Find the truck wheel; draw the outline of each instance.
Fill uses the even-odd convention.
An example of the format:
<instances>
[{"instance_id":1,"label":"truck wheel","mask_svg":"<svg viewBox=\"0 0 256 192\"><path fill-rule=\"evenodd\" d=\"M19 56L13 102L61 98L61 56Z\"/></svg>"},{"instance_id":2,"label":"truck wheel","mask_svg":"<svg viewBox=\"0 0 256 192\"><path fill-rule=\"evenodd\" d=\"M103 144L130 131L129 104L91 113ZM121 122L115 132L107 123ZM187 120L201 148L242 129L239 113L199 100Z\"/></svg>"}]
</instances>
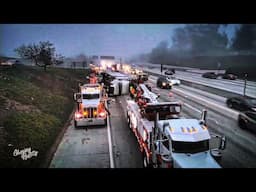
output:
<instances>
[{"instance_id":1,"label":"truck wheel","mask_svg":"<svg viewBox=\"0 0 256 192\"><path fill-rule=\"evenodd\" d=\"M130 118L128 114L128 111L127 114L127 118L128 126L130 126Z\"/></svg>"},{"instance_id":2,"label":"truck wheel","mask_svg":"<svg viewBox=\"0 0 256 192\"><path fill-rule=\"evenodd\" d=\"M233 106L231 102L229 102L231 101L227 102L227 106L230 108L233 108Z\"/></svg>"},{"instance_id":3,"label":"truck wheel","mask_svg":"<svg viewBox=\"0 0 256 192\"><path fill-rule=\"evenodd\" d=\"M74 127L77 128L78 128L77 123L76 119L75 121L74 119Z\"/></svg>"},{"instance_id":4,"label":"truck wheel","mask_svg":"<svg viewBox=\"0 0 256 192\"><path fill-rule=\"evenodd\" d=\"M128 126L131 130L131 125L130 118L128 114L128 111L127 113L127 120Z\"/></svg>"},{"instance_id":5,"label":"truck wheel","mask_svg":"<svg viewBox=\"0 0 256 192\"><path fill-rule=\"evenodd\" d=\"M246 128L246 124L243 120L239 120L239 127L242 129L246 129L247 127Z\"/></svg>"},{"instance_id":6,"label":"truck wheel","mask_svg":"<svg viewBox=\"0 0 256 192\"><path fill-rule=\"evenodd\" d=\"M145 152L143 154L143 167L146 168L151 168L152 167L150 163L149 164L148 159Z\"/></svg>"}]
</instances>

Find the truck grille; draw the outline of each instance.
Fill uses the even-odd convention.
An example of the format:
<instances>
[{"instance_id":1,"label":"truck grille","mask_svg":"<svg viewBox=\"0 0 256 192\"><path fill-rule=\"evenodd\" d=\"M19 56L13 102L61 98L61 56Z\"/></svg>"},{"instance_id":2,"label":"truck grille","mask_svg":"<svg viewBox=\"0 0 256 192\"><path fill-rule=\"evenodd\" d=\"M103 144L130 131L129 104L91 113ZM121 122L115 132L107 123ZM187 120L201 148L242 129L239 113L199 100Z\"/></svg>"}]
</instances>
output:
<instances>
[{"instance_id":1,"label":"truck grille","mask_svg":"<svg viewBox=\"0 0 256 192\"><path fill-rule=\"evenodd\" d=\"M84 112L87 112L87 115L84 114L84 117L87 118L96 118L97 117L97 113L94 112L97 112L97 108L95 107L91 107L89 108L84 108Z\"/></svg>"}]
</instances>

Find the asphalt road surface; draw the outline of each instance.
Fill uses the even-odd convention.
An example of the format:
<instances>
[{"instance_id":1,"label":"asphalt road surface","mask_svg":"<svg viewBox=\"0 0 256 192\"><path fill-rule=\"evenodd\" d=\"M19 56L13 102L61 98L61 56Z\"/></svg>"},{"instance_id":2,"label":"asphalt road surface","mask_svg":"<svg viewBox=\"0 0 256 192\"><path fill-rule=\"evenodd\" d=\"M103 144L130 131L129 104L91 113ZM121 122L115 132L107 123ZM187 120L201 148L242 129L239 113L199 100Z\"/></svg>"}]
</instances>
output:
<instances>
[{"instance_id":1,"label":"asphalt road surface","mask_svg":"<svg viewBox=\"0 0 256 192\"><path fill-rule=\"evenodd\" d=\"M126 117L123 109L124 105L124 97L116 97L108 106L111 114L110 119L108 122L108 126L98 126L82 127L78 129L74 128L73 119L70 124L70 125L67 129L65 134L56 151L50 165L50 168L111 168L111 162L110 147L112 150L113 161L114 163L113 168L139 168L143 167L142 158L137 142L127 125ZM110 146L110 141L108 135L108 127L110 130L110 137L112 145Z\"/></svg>"},{"instance_id":2,"label":"asphalt road surface","mask_svg":"<svg viewBox=\"0 0 256 192\"><path fill-rule=\"evenodd\" d=\"M201 74L189 72L180 71L176 71L175 75L174 76L182 80L186 80L191 82L200 83L200 84L224 90L242 95L243 95L244 89L244 80L236 79L238 80L229 80L218 78L219 79L214 79L202 78ZM251 97L256 98L256 82L251 81L247 81L246 86L246 95ZM155 69L144 67L143 70L153 72L160 74L161 74L160 69L158 68L153 68ZM162 74L164 75L164 71Z\"/></svg>"},{"instance_id":3,"label":"asphalt road surface","mask_svg":"<svg viewBox=\"0 0 256 192\"><path fill-rule=\"evenodd\" d=\"M99 126L91 127L87 129L83 128L75 129L72 121L70 125L66 131L61 142L60 143L52 161L49 168L106 168L110 167L109 151L108 147L108 143L107 130L106 126Z\"/></svg>"},{"instance_id":4,"label":"asphalt road surface","mask_svg":"<svg viewBox=\"0 0 256 192\"><path fill-rule=\"evenodd\" d=\"M184 88L184 86L175 86L171 91L169 90L157 88L155 85L155 82L151 77L148 83L153 87L153 91L160 93L160 101L182 101L183 105L181 115L187 118L200 118L202 109L208 109L207 120L208 124L210 133L222 135L226 136L227 140L227 147L225 151L223 151L223 157L221 162L221 166L225 168L229 168L248 167L256 167L256 136L249 131L240 129L237 123L237 119L227 114L225 116L221 111L217 112L218 111L212 107L217 105L221 105L223 109L228 108L220 101L225 99L217 97L218 98L215 102L212 94L206 92L202 94L199 94L203 91L190 91L194 88ZM189 94L192 92L197 97L199 101L193 100L185 94ZM235 114L239 113L231 109L226 109ZM182 90L182 94L178 94L178 90ZM171 98L169 95L170 91L173 94ZM211 105L214 101L215 105ZM200 101L201 98L205 100Z\"/></svg>"},{"instance_id":5,"label":"asphalt road surface","mask_svg":"<svg viewBox=\"0 0 256 192\"><path fill-rule=\"evenodd\" d=\"M110 119L113 147L115 166L115 168L141 168L143 167L142 156L139 150L139 146L137 142L135 137L132 132L128 127L125 110L126 106L126 97L129 97L127 96L122 96L118 97L115 97L114 101L109 104L109 108L111 113Z\"/></svg>"},{"instance_id":6,"label":"asphalt road surface","mask_svg":"<svg viewBox=\"0 0 256 192\"><path fill-rule=\"evenodd\" d=\"M116 97L109 103L110 119L107 126L97 126L79 129L75 129L72 121L58 147L50 166L52 168L110 168L111 161L110 149L112 149L113 163L115 168L139 168L143 167L141 154L135 137L127 125L126 112L127 100L129 95ZM218 96L189 87L183 86L175 86L171 91L155 87L155 78L150 77L148 83L153 87L153 91L160 93L160 101L181 101L183 104L181 116L185 118L195 118L199 119L201 115L201 111L206 108L208 110L207 121L210 133L214 134L225 135L227 139L227 146L222 158L220 165L225 168L256 167L256 135L246 130L242 130L238 127L236 119L238 112L232 109L228 109L225 105L226 98ZM215 141L211 143L211 147L215 148L219 144ZM108 127L110 132L111 146L108 135ZM174 95L169 96L170 91ZM191 96L198 98L195 100Z\"/></svg>"}]
</instances>

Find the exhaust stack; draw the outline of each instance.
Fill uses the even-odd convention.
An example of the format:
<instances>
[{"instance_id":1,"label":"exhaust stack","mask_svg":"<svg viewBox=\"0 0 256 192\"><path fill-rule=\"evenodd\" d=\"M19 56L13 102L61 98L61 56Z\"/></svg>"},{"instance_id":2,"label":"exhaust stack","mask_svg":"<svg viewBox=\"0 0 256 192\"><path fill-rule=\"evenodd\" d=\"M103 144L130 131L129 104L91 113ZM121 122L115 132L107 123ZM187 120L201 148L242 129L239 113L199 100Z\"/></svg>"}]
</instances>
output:
<instances>
[{"instance_id":1,"label":"exhaust stack","mask_svg":"<svg viewBox=\"0 0 256 192\"><path fill-rule=\"evenodd\" d=\"M206 124L207 110L205 109L203 109L201 117L201 122L204 124Z\"/></svg>"}]
</instances>

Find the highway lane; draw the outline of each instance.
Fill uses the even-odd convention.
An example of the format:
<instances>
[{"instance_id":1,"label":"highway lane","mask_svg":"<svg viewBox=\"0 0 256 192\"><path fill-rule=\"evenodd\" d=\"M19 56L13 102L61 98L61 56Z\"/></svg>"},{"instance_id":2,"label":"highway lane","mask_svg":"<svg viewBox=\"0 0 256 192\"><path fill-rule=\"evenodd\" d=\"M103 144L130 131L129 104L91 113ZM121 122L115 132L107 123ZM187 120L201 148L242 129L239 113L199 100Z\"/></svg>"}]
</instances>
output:
<instances>
[{"instance_id":1,"label":"highway lane","mask_svg":"<svg viewBox=\"0 0 256 192\"><path fill-rule=\"evenodd\" d=\"M237 122L235 118L228 118L219 113L212 109L210 105L207 107L207 105L201 102L195 102L188 97L184 94L176 94L175 90L183 88L181 87L175 87L171 92L173 93L173 97L169 97L169 93L170 91L162 89L156 88L154 81L150 80L149 83L153 86L153 91L161 94L160 100L165 101L178 100L183 102L183 109L181 115L188 118L200 118L201 113L202 109L207 108L208 114L208 121L209 131L216 134L225 135L227 138L227 148L223 154L223 158L221 164L224 167L256 167L256 148L256 144L255 135L248 131L242 130L238 127ZM201 95L197 95L198 99L200 99ZM186 93L186 90L181 90L185 93ZM211 103L211 100L208 101Z\"/></svg>"},{"instance_id":2,"label":"highway lane","mask_svg":"<svg viewBox=\"0 0 256 192\"><path fill-rule=\"evenodd\" d=\"M109 104L109 108L111 113L110 119L113 147L113 151L115 164L115 168L142 168L143 166L142 156L139 150L139 146L136 139L131 131L128 126L126 116L126 100L128 96L117 96L119 97L114 97L114 101Z\"/></svg>"},{"instance_id":3,"label":"highway lane","mask_svg":"<svg viewBox=\"0 0 256 192\"><path fill-rule=\"evenodd\" d=\"M180 71L178 71L174 74L178 77L184 77L191 78L202 81L203 82L207 82L207 80L210 80L211 83L218 86L221 84L225 84L223 85L230 87L228 86L234 87L232 86L242 87L242 89L244 85L244 81L242 80L233 80L223 79L219 77L216 79L209 79L203 78L201 74L186 72ZM256 88L256 82L248 81L246 83L247 88L250 89Z\"/></svg>"},{"instance_id":4,"label":"highway lane","mask_svg":"<svg viewBox=\"0 0 256 192\"><path fill-rule=\"evenodd\" d=\"M164 67L169 68L173 68L182 69L181 71L177 70L178 73L189 73L190 75L194 75L196 77L200 77L201 79L201 75L207 71L213 71L217 73L223 73L226 71L224 70L202 70L194 68L186 67L181 67L168 65L164 65ZM139 67L143 69L148 69L152 70L153 69L159 72L160 72L160 64L142 63L140 64L144 67ZM232 80L227 80L219 78L224 82L227 82L232 84L232 83L241 85L242 87L244 84L244 80L242 79L238 79L234 81ZM256 87L256 82L254 81L247 81L247 85L249 86Z\"/></svg>"},{"instance_id":5,"label":"highway lane","mask_svg":"<svg viewBox=\"0 0 256 192\"><path fill-rule=\"evenodd\" d=\"M50 168L109 168L110 166L109 152L108 145L107 130L106 126L95 126L87 128L80 128L78 129L74 128L74 124L72 120L64 135L62 140L59 145L57 150L55 153L50 165Z\"/></svg>"},{"instance_id":6,"label":"highway lane","mask_svg":"<svg viewBox=\"0 0 256 192\"><path fill-rule=\"evenodd\" d=\"M242 95L243 95L244 88L244 84L242 80L234 80L214 79L208 79L201 77L201 74L194 73L181 71L176 71L176 74L173 76L176 76L178 79L185 80L193 82L202 84L203 85L210 86L219 89L225 90L236 93ZM256 82L251 81L247 81L246 91L246 95L256 98ZM156 74L161 74L160 69L158 68L153 68L155 69L144 67L143 70L158 73Z\"/></svg>"},{"instance_id":7,"label":"highway lane","mask_svg":"<svg viewBox=\"0 0 256 192\"><path fill-rule=\"evenodd\" d=\"M176 89L177 88L179 90L185 90L189 92L189 93L194 95L197 96L195 95L200 95L200 97L211 100L212 101L219 104L219 105L226 106L226 102L227 98L214 94L204 91L200 90L201 89L197 89L184 85L181 84L177 86L175 84L174 88ZM157 77L155 76L150 75L149 78L149 79L155 83L155 82L157 79ZM180 88L182 89L179 89Z\"/></svg>"},{"instance_id":8,"label":"highway lane","mask_svg":"<svg viewBox=\"0 0 256 192\"><path fill-rule=\"evenodd\" d=\"M114 167L119 168L138 168L142 167L142 160L138 145L135 137L128 127L127 125L126 112L126 101L130 96L121 96L113 99L108 106L111 114L108 126L110 127L112 146L109 147L108 132L108 128L103 126L97 127L88 127L88 129L75 129L73 125L73 120L70 124L55 154L50 166L52 168L111 168L110 153L110 147L113 151ZM183 102L183 107L181 115L187 118L200 118L202 109L207 108L208 110L208 123L210 132L216 134L225 135L227 138L227 149L224 151L221 163L221 167L256 167L256 149L255 151L256 142L255 135L245 130L241 130L238 126L235 118L229 118L219 113L212 109L213 104L209 105L207 104L213 103L222 107L225 108L225 98L204 92L200 90L196 90L190 87L182 86L176 86L172 89L173 97L169 97L169 92L171 91L160 89L155 87L155 78L150 78L149 83L153 86L153 90L161 94L160 99L162 101L179 100ZM192 94L200 100L196 102L188 94ZM212 146L216 146L216 143L211 143ZM206 99L208 103L204 103Z\"/></svg>"},{"instance_id":9,"label":"highway lane","mask_svg":"<svg viewBox=\"0 0 256 192\"><path fill-rule=\"evenodd\" d=\"M111 115L109 117L107 126L93 126L77 128L74 128L73 119L70 123L55 153L50 165L50 168L138 168L143 167L142 158L137 142L127 125L127 120L123 109L125 103L124 101L125 97L116 97L109 103L108 107Z\"/></svg>"}]
</instances>

